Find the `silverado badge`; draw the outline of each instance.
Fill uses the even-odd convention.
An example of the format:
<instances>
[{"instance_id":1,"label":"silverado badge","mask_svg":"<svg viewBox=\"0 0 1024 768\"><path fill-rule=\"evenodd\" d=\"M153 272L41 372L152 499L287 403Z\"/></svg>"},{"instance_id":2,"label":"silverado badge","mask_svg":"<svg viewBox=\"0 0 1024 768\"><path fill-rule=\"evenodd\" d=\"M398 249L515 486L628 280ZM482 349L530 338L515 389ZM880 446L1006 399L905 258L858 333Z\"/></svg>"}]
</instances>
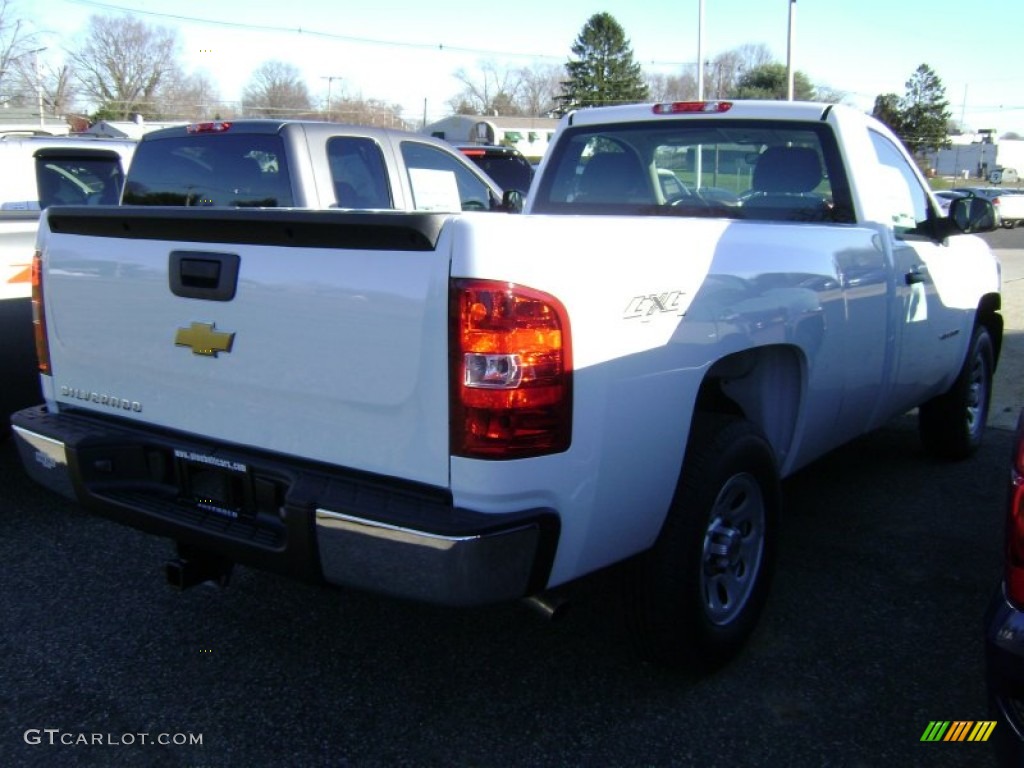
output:
<instances>
[{"instance_id":1,"label":"silverado badge","mask_svg":"<svg viewBox=\"0 0 1024 768\"><path fill-rule=\"evenodd\" d=\"M216 331L213 323L206 323L192 322L189 328L178 328L175 338L175 345L190 347L193 353L197 355L217 357L219 352L230 353L233 342L234 333Z\"/></svg>"}]
</instances>

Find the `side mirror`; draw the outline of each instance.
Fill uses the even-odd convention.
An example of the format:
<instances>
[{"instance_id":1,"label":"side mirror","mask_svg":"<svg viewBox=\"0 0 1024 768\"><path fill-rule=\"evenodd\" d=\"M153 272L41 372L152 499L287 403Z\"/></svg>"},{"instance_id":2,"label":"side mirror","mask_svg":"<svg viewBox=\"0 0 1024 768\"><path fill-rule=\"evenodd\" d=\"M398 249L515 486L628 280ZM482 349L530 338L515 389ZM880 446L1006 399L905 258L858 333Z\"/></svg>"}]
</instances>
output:
<instances>
[{"instance_id":1,"label":"side mirror","mask_svg":"<svg viewBox=\"0 0 1024 768\"><path fill-rule=\"evenodd\" d=\"M503 194L501 210L510 213L518 213L522 212L524 204L524 194L519 190L512 189L505 190Z\"/></svg>"},{"instance_id":2,"label":"side mirror","mask_svg":"<svg viewBox=\"0 0 1024 768\"><path fill-rule=\"evenodd\" d=\"M944 219L939 220L940 230L940 235L944 237L959 234L973 234L993 231L998 228L998 216L994 206L990 201L974 195L956 199L951 202L948 216Z\"/></svg>"}]
</instances>

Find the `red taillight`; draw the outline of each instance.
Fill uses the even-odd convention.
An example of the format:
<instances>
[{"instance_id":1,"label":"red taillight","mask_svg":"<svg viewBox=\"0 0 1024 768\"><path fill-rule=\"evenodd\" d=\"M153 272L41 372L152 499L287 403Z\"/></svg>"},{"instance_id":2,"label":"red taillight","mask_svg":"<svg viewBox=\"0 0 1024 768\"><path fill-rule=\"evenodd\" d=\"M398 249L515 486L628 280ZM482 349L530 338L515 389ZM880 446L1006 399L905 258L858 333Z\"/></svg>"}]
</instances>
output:
<instances>
[{"instance_id":1,"label":"red taillight","mask_svg":"<svg viewBox=\"0 0 1024 768\"><path fill-rule=\"evenodd\" d=\"M454 280L452 285L450 331L451 367L451 450L454 455L476 458L499 459L523 458L565 451L571 442L572 414L572 366L568 315L559 301L548 294L513 284L479 280Z\"/></svg>"},{"instance_id":2,"label":"red taillight","mask_svg":"<svg viewBox=\"0 0 1024 768\"><path fill-rule=\"evenodd\" d=\"M461 150L466 156L471 157L482 157L486 155L486 150L481 149L463 148Z\"/></svg>"},{"instance_id":3,"label":"red taillight","mask_svg":"<svg viewBox=\"0 0 1024 768\"><path fill-rule=\"evenodd\" d=\"M187 133L191 134L202 133L218 133L228 131L232 124L230 121L212 121L206 122L191 124L186 127Z\"/></svg>"},{"instance_id":4,"label":"red taillight","mask_svg":"<svg viewBox=\"0 0 1024 768\"><path fill-rule=\"evenodd\" d=\"M656 114L662 115L675 114L712 113L723 113L729 111L734 104L729 101L694 101L690 102L676 102L655 104L651 110Z\"/></svg>"},{"instance_id":5,"label":"red taillight","mask_svg":"<svg viewBox=\"0 0 1024 768\"><path fill-rule=\"evenodd\" d=\"M40 251L36 250L34 254L31 269L31 276L32 296L31 301L33 329L39 372L48 376L51 372L49 351L43 297L42 266L42 256Z\"/></svg>"},{"instance_id":6,"label":"red taillight","mask_svg":"<svg viewBox=\"0 0 1024 768\"><path fill-rule=\"evenodd\" d=\"M1024 607L1024 415L1018 423L1014 446L1013 463L1011 471L1011 480L1007 503L1006 538L1006 565L1005 576L1007 597L1020 607Z\"/></svg>"}]
</instances>

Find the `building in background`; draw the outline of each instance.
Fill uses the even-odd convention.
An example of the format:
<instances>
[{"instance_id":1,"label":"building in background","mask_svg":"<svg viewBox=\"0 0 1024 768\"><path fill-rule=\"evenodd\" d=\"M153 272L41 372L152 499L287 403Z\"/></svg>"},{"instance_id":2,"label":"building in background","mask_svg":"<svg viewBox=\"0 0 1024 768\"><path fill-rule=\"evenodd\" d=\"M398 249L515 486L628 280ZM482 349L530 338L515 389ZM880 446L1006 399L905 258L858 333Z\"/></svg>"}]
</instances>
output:
<instances>
[{"instance_id":1,"label":"building in background","mask_svg":"<svg viewBox=\"0 0 1024 768\"><path fill-rule=\"evenodd\" d=\"M557 118L485 116L473 115L454 115L424 126L422 132L453 143L471 143L512 146L529 159L536 160L543 156L559 122Z\"/></svg>"},{"instance_id":2,"label":"building in background","mask_svg":"<svg viewBox=\"0 0 1024 768\"><path fill-rule=\"evenodd\" d=\"M1024 141L1013 139L996 139L994 130L982 130L975 133L951 137L952 146L930 153L927 157L929 168L933 170L935 175L959 179L988 180L993 171L1004 168L1011 168L1024 172Z\"/></svg>"},{"instance_id":3,"label":"building in background","mask_svg":"<svg viewBox=\"0 0 1024 768\"><path fill-rule=\"evenodd\" d=\"M67 135L71 131L68 121L62 118L41 116L38 111L16 108L0 107L0 133L10 134L15 133L26 135L47 135L60 136Z\"/></svg>"}]
</instances>

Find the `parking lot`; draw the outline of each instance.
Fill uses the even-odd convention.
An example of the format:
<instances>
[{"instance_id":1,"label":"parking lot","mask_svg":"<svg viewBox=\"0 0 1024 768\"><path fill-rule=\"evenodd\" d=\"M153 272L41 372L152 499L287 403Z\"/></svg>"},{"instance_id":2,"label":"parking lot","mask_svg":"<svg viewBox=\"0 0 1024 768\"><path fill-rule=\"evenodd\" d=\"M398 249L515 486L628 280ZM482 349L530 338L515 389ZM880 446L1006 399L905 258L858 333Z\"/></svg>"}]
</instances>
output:
<instances>
[{"instance_id":1,"label":"parking lot","mask_svg":"<svg viewBox=\"0 0 1024 768\"><path fill-rule=\"evenodd\" d=\"M619 622L615 571L599 574L569 588L570 608L562 620L547 623L519 604L467 611L441 609L302 584L240 568L229 590L203 586L178 594L164 584L161 568L171 551L167 543L93 517L37 488L23 476L10 441L0 446L0 594L4 630L0 635L0 765L78 766L977 766L990 764L989 744L920 742L930 720L987 720L982 670L982 615L999 577L1003 495L1011 425L1024 401L1019 373L1024 348L1024 229L987 235L1003 257L1007 332L989 436L977 457L952 466L927 459L919 447L914 417L906 416L819 461L788 481L777 577L763 622L745 654L716 676L698 680L678 677L638 661Z\"/></svg>"}]
</instances>

